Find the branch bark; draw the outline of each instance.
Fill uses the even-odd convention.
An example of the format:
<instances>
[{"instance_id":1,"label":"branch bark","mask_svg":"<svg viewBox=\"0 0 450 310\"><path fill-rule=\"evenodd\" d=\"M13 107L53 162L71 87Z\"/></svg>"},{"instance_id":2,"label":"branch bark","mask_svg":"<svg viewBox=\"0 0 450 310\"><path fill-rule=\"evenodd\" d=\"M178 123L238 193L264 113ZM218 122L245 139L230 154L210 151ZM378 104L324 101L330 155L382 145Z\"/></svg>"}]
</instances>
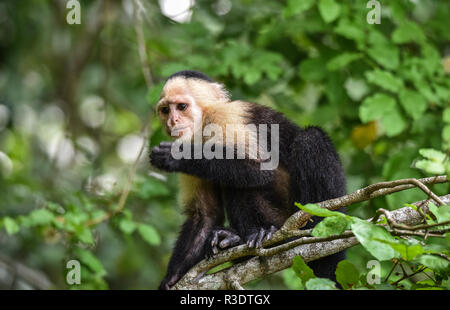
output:
<instances>
[{"instance_id":1,"label":"branch bark","mask_svg":"<svg viewBox=\"0 0 450 310\"><path fill-rule=\"evenodd\" d=\"M245 245L241 245L222 252L211 258L203 260L195 266L175 285L173 289L233 289L238 288L248 282L290 267L295 256L300 255L307 262L313 261L323 257L328 256L346 249L358 244L358 242L351 232L346 232L339 236L331 236L339 239L334 240L311 237L311 230L299 230L312 216L308 214L300 211L290 217L282 228L275 234L271 240L265 242L262 246L266 247L290 237L296 236L301 238L270 249L250 249ZM319 203L317 204L332 211L359 202L369 200L384 195L419 186L431 199L417 202L413 204L418 207L418 211L408 207L389 212L389 220L399 225L412 226L421 224L423 220L423 212L427 212L427 204L433 200L438 204L450 204L450 194L439 198L427 188L425 184L444 183L449 181L445 175L421 179L406 179L373 184L348 195ZM235 265L229 268L210 275L204 275L208 270L223 263L243 256L256 256L246 261ZM401 231L395 230L396 235L415 233L410 230Z\"/></svg>"}]
</instances>

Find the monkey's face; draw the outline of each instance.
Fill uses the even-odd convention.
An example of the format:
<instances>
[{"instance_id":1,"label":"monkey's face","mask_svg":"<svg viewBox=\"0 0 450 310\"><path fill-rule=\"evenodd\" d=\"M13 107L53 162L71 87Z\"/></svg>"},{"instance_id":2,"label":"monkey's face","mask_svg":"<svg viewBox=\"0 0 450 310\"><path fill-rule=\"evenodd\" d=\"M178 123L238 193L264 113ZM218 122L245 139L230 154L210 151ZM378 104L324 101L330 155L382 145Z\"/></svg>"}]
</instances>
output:
<instances>
[{"instance_id":1,"label":"monkey's face","mask_svg":"<svg viewBox=\"0 0 450 310\"><path fill-rule=\"evenodd\" d=\"M161 98L157 105L157 110L160 121L163 124L168 135L188 140L192 138L195 132L201 132L202 128L202 114L208 106L228 102L229 100L228 94L223 85L216 83L193 78L175 77L167 81L162 92Z\"/></svg>"},{"instance_id":2,"label":"monkey's face","mask_svg":"<svg viewBox=\"0 0 450 310\"><path fill-rule=\"evenodd\" d=\"M162 124L163 124L168 135L175 138L190 139L198 128L197 126L201 125L201 110L193 97L185 93L179 93L177 94L164 95L157 105L158 116Z\"/></svg>"}]
</instances>

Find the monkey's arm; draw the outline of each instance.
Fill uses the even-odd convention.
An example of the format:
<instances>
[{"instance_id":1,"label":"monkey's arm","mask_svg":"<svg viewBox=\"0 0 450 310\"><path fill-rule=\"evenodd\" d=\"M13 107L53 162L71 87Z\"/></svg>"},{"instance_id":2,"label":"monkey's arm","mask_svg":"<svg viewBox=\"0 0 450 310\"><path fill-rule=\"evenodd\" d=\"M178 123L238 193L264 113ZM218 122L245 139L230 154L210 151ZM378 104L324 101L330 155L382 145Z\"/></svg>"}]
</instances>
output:
<instances>
[{"instance_id":1,"label":"monkey's arm","mask_svg":"<svg viewBox=\"0 0 450 310\"><path fill-rule=\"evenodd\" d=\"M178 160L174 159L171 154L171 142L162 142L159 147L154 147L151 154L151 163L160 169L172 172L181 172L199 177L224 186L230 186L244 188L254 188L268 185L273 181L274 175L274 170L260 170L260 163L255 160L247 159L208 159L204 158L196 159L187 159L183 158ZM222 154L226 154L226 149L224 146Z\"/></svg>"}]
</instances>

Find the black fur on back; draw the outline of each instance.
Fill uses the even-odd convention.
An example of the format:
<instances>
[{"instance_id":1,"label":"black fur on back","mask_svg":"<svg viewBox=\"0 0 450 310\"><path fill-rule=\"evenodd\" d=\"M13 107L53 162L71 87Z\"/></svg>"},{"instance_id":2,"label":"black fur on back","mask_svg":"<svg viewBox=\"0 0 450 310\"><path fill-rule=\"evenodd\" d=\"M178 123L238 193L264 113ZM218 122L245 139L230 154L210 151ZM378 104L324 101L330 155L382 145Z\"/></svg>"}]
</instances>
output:
<instances>
[{"instance_id":1,"label":"black fur on back","mask_svg":"<svg viewBox=\"0 0 450 310\"><path fill-rule=\"evenodd\" d=\"M215 81L213 80L205 74L197 71L191 70L182 70L171 75L168 79L169 80L176 77L182 77L188 79L192 78L197 79L203 80L208 82L212 83Z\"/></svg>"}]
</instances>

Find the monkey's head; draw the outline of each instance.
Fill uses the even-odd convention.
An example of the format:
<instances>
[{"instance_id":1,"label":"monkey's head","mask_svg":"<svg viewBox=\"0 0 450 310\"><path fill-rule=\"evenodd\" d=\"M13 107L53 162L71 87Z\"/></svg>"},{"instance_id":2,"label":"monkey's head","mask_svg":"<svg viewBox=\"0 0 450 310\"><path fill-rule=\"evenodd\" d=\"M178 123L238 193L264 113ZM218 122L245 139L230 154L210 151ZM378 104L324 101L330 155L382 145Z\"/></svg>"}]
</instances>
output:
<instances>
[{"instance_id":1,"label":"monkey's head","mask_svg":"<svg viewBox=\"0 0 450 310\"><path fill-rule=\"evenodd\" d=\"M223 85L214 81L204 74L196 71L180 71L170 76L164 85L161 96L156 108L159 118L169 136L190 140L196 130L202 129L203 112L209 105L222 104L230 101L228 93Z\"/></svg>"}]
</instances>

